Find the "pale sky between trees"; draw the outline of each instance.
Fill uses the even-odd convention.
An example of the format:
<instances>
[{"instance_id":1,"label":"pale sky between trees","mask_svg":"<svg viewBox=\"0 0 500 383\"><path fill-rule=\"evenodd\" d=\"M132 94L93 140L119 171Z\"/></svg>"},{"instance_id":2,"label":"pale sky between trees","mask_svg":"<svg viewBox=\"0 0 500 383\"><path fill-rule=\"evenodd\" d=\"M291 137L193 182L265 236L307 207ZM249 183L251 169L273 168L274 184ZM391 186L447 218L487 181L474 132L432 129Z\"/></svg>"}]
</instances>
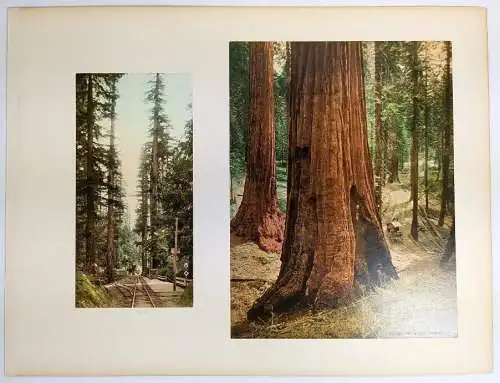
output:
<instances>
[{"instance_id":1,"label":"pale sky between trees","mask_svg":"<svg viewBox=\"0 0 500 383\"><path fill-rule=\"evenodd\" d=\"M135 210L138 204L137 191L137 174L139 166L141 149L144 143L150 139L148 134L151 105L144 101L146 92L149 87L148 80L152 79L152 74L132 74L127 74L119 81L118 88L119 97L116 108L117 115L115 123L116 141L122 166L123 184L126 195L127 210L131 226L135 221ZM190 76L186 74L164 74L165 86L165 111L171 123L170 135L174 139L180 139L184 133L185 124L191 117L191 113L187 107L192 101L192 89Z\"/></svg>"}]
</instances>

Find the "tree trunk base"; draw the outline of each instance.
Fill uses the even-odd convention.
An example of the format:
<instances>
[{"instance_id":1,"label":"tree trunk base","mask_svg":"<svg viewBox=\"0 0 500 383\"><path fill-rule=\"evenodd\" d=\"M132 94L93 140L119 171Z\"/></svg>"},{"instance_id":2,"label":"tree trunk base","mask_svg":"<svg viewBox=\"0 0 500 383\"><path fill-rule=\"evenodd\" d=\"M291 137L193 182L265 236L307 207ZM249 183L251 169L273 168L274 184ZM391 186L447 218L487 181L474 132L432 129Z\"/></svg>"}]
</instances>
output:
<instances>
[{"instance_id":1,"label":"tree trunk base","mask_svg":"<svg viewBox=\"0 0 500 383\"><path fill-rule=\"evenodd\" d=\"M387 285L393 280L399 279L397 272L392 263L391 257L377 228L374 224L366 222L364 226L359 233L360 237L357 239L358 245L363 251L355 269L355 277L353 283L339 283L335 269L323 276L319 289L311 292L308 286L312 265L315 261L314 252L304 253L299 262L301 264L292 272L285 272L281 271L277 281L262 297L258 299L247 313L247 319L251 321L270 318L273 314L295 311L307 307L316 310L334 308L340 306L367 291L372 291L375 286L383 287Z\"/></svg>"},{"instance_id":2,"label":"tree trunk base","mask_svg":"<svg viewBox=\"0 0 500 383\"><path fill-rule=\"evenodd\" d=\"M285 218L282 213L276 210L275 212L265 214L261 219L256 219L257 214L252 214L249 211L244 218L241 214L236 216L231 223L231 228L234 234L240 237L246 238L256 243L260 249L266 252L281 253L284 238Z\"/></svg>"}]
</instances>

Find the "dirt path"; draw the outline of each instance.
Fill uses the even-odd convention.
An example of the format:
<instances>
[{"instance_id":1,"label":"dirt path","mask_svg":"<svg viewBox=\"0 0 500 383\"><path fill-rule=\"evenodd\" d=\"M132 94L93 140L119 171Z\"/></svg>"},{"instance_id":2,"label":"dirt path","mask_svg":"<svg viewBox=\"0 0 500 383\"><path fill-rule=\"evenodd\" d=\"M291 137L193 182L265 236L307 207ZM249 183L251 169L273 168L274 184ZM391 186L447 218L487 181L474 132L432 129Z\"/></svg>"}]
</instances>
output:
<instances>
[{"instance_id":1,"label":"dirt path","mask_svg":"<svg viewBox=\"0 0 500 383\"><path fill-rule=\"evenodd\" d=\"M450 229L436 227L434 217L428 217L424 211L419 212L420 229L418 242L414 241L409 234L411 225L411 204L409 191L404 189L400 184L391 184L384 189L384 195L382 219L385 224L396 215L401 223L402 236L398 238L387 237L394 265L398 271L400 279L383 288L378 288L345 307L314 313L309 312L274 318L273 323L250 324L246 322L245 316L253 301L265 291L276 278L279 271L280 263L278 254L267 254L259 250L257 246L251 243L247 243L236 237L231 237L231 278L237 277L240 281L231 283L231 320L233 327L232 332L234 337L252 338L364 338L437 337L453 337L457 335L457 316L455 267L453 263L441 268L439 261Z\"/></svg>"}]
</instances>

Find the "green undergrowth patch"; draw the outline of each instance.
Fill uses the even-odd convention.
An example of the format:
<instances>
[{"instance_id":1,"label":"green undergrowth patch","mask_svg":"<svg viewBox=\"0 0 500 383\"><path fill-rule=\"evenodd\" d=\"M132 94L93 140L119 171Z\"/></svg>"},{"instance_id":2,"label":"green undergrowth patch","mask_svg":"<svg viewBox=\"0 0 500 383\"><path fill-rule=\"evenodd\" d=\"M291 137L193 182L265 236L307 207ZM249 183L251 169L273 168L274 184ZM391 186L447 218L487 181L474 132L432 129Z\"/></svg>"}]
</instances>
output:
<instances>
[{"instance_id":1,"label":"green undergrowth patch","mask_svg":"<svg viewBox=\"0 0 500 383\"><path fill-rule=\"evenodd\" d=\"M179 306L184 307L192 307L193 305L193 285L189 284L184 290L181 295L178 302Z\"/></svg>"},{"instance_id":2,"label":"green undergrowth patch","mask_svg":"<svg viewBox=\"0 0 500 383\"><path fill-rule=\"evenodd\" d=\"M90 277L82 272L78 271L76 275L76 282L75 286L76 290L75 299L76 307L83 308L108 307L110 306L112 301L111 297L107 291L104 287L96 286L92 281Z\"/></svg>"}]
</instances>

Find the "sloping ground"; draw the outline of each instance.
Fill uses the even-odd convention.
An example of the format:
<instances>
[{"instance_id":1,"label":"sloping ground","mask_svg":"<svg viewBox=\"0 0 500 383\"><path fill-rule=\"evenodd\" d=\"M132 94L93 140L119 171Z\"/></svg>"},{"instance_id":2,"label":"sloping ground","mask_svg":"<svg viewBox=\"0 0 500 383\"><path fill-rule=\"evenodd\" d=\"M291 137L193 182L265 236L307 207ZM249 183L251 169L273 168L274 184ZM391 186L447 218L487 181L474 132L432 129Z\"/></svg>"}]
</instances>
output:
<instances>
[{"instance_id":1,"label":"sloping ground","mask_svg":"<svg viewBox=\"0 0 500 383\"><path fill-rule=\"evenodd\" d=\"M105 288L97 286L93 283L91 278L82 272L77 272L76 276L75 293L75 306L81 308L87 308L110 307L112 303L112 298Z\"/></svg>"},{"instance_id":2,"label":"sloping ground","mask_svg":"<svg viewBox=\"0 0 500 383\"><path fill-rule=\"evenodd\" d=\"M414 241L409 234L411 223L411 205L409 191L404 189L400 184L391 184L384 189L384 201L383 222L389 222L394 216L398 217L401 223L402 236L397 238L387 237L395 267L398 271L400 278L385 288L379 288L339 308L317 312L308 311L289 315L280 315L267 322L251 323L246 322L246 313L254 301L268 288L278 275L280 266L279 255L263 253L255 244L245 242L235 237L231 237L231 277L242 281L231 281L231 312L232 336L242 338L366 338L417 337L454 337L457 331L456 284L454 263L444 268L440 267L439 262L449 231L448 227L437 228L434 217L429 218L422 208L419 212L420 229L418 242Z\"/></svg>"},{"instance_id":3,"label":"sloping ground","mask_svg":"<svg viewBox=\"0 0 500 383\"><path fill-rule=\"evenodd\" d=\"M245 241L238 237L231 235L231 258L230 262L231 270L231 322L235 323L246 319L246 312L253 302L259 296L276 280L279 272L281 263L279 254L267 253L263 251L254 243Z\"/></svg>"}]
</instances>

